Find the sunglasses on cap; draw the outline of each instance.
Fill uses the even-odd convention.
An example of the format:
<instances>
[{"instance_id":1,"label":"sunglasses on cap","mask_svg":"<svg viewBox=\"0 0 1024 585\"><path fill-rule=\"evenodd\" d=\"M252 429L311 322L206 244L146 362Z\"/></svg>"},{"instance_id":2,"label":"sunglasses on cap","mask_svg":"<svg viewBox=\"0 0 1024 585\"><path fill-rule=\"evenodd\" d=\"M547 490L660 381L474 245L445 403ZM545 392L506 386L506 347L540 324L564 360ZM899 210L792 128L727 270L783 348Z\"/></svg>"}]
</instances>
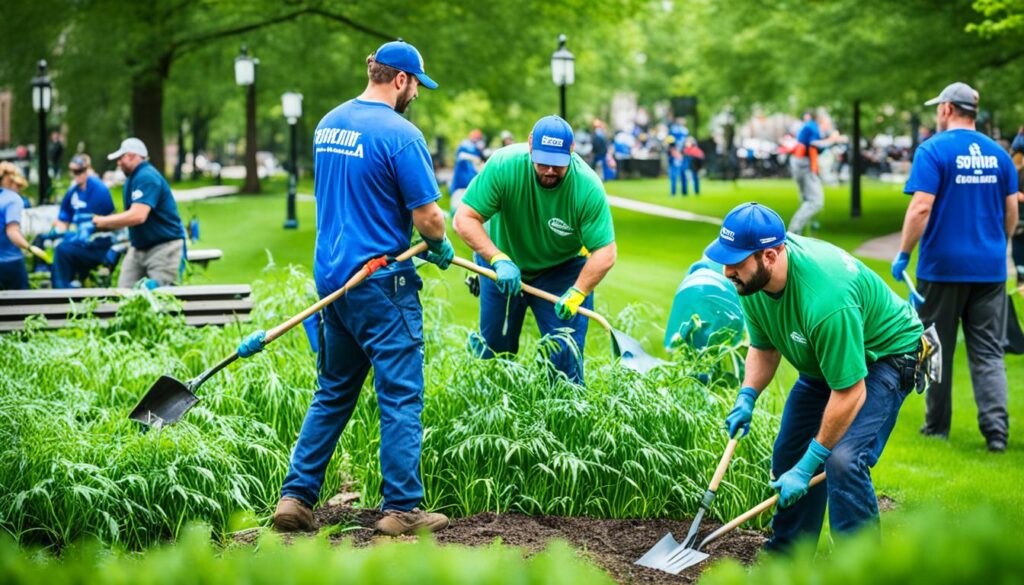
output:
<instances>
[{"instance_id":1,"label":"sunglasses on cap","mask_svg":"<svg viewBox=\"0 0 1024 585\"><path fill-rule=\"evenodd\" d=\"M69 169L71 173L77 176L82 174L86 172L88 168L82 167L78 168L71 168Z\"/></svg>"}]
</instances>

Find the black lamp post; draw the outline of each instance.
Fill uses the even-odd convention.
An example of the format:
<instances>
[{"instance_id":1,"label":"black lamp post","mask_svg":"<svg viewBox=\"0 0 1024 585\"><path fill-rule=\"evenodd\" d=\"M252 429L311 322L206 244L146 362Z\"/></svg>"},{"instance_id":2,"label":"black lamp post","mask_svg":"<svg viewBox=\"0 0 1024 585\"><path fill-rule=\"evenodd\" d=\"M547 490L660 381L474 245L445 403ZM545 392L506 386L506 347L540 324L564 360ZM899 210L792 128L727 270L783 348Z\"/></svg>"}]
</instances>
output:
<instances>
[{"instance_id":1,"label":"black lamp post","mask_svg":"<svg viewBox=\"0 0 1024 585\"><path fill-rule=\"evenodd\" d=\"M297 170L297 142L296 137L298 120L302 114L302 94L294 92L287 92L282 95L282 109L290 127L289 177L287 203L287 217L283 227L287 229L298 229L298 222L296 216L296 192L298 175Z\"/></svg>"},{"instance_id":2,"label":"black lamp post","mask_svg":"<svg viewBox=\"0 0 1024 585\"><path fill-rule=\"evenodd\" d=\"M574 84L574 55L565 47L567 38L565 34L560 34L558 38L559 45L557 50L552 54L551 61L552 78L554 82L560 89L560 114L562 118L567 120L566 94L566 86Z\"/></svg>"},{"instance_id":3,"label":"black lamp post","mask_svg":"<svg viewBox=\"0 0 1024 585\"><path fill-rule=\"evenodd\" d=\"M42 205L47 200L49 188L47 136L46 130L47 122L47 114L51 108L52 96L52 83L46 72L47 64L45 60L40 60L38 64L38 73L32 80L32 101L34 110L39 116L39 140L38 153L39 193L39 204Z\"/></svg>"},{"instance_id":4,"label":"black lamp post","mask_svg":"<svg viewBox=\"0 0 1024 585\"><path fill-rule=\"evenodd\" d=\"M244 191L248 193L259 193L260 187L256 157L257 146L255 93L256 67L258 60L249 56L247 45L242 45L240 54L234 61L236 83L246 88L247 99L246 120L246 146L245 159L246 177L244 187Z\"/></svg>"}]
</instances>

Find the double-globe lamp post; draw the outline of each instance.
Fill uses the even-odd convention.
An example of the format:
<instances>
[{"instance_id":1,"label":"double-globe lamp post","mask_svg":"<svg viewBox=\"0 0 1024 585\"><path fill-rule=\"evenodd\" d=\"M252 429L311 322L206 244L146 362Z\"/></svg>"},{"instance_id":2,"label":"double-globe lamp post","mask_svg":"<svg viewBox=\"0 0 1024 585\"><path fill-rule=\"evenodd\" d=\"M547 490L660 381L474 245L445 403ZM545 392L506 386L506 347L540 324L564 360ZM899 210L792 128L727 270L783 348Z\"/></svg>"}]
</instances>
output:
<instances>
[{"instance_id":1,"label":"double-globe lamp post","mask_svg":"<svg viewBox=\"0 0 1024 585\"><path fill-rule=\"evenodd\" d=\"M287 229L296 229L298 225L296 214L296 192L298 175L297 168L297 123L302 114L302 94L294 92L287 92L282 95L282 109L290 128L289 176L287 202L287 217L283 227Z\"/></svg>"},{"instance_id":2,"label":"double-globe lamp post","mask_svg":"<svg viewBox=\"0 0 1024 585\"><path fill-rule=\"evenodd\" d=\"M246 123L246 145L245 160L246 176L244 188L245 193L259 193L260 187L256 158L257 141L256 130L256 115L255 94L256 66L259 60L249 56L247 45L242 44L240 55L234 60L235 78L237 85L245 87L247 94Z\"/></svg>"},{"instance_id":3,"label":"double-globe lamp post","mask_svg":"<svg viewBox=\"0 0 1024 585\"><path fill-rule=\"evenodd\" d=\"M39 196L38 201L39 205L44 204L48 195L49 186L47 140L46 126L47 122L47 114L51 107L52 97L52 85L47 73L47 64L45 60L40 60L38 64L38 73L32 80L32 103L34 111L39 114L39 139L38 152Z\"/></svg>"},{"instance_id":4,"label":"double-globe lamp post","mask_svg":"<svg viewBox=\"0 0 1024 585\"><path fill-rule=\"evenodd\" d=\"M566 96L566 86L574 84L574 55L565 47L567 38L565 34L560 34L558 38L558 49L552 54L551 63L552 78L554 82L560 89L560 114L562 118L567 120Z\"/></svg>"}]
</instances>

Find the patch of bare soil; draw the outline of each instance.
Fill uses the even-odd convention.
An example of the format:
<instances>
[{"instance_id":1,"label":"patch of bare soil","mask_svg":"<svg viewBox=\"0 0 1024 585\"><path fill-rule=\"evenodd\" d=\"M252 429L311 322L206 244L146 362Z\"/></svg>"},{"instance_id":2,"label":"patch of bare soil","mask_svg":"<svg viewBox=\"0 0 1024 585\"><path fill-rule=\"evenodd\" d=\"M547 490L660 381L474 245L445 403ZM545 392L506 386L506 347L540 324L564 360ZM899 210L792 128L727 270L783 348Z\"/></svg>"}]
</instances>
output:
<instances>
[{"instance_id":1,"label":"patch of bare soil","mask_svg":"<svg viewBox=\"0 0 1024 585\"><path fill-rule=\"evenodd\" d=\"M454 519L450 527L433 535L438 543L471 546L489 545L499 538L503 544L522 548L526 554L541 552L551 540L564 540L579 549L581 555L600 566L619 583L668 584L692 583L719 557L732 557L746 564L751 564L767 539L761 532L736 530L708 546L709 559L684 571L677 576L632 564L669 531L679 539L684 536L690 524L689 520L618 520L575 517L537 516L510 514L481 513L469 517ZM350 540L355 546L367 546L386 537L375 534L373 525L383 515L379 510L356 508L345 505L329 505L315 510L315 517L321 530L334 526L347 527L330 537L336 541ZM257 529L236 534L234 539L241 544L254 542L260 533ZM697 541L718 527L716 522L704 520Z\"/></svg>"}]
</instances>

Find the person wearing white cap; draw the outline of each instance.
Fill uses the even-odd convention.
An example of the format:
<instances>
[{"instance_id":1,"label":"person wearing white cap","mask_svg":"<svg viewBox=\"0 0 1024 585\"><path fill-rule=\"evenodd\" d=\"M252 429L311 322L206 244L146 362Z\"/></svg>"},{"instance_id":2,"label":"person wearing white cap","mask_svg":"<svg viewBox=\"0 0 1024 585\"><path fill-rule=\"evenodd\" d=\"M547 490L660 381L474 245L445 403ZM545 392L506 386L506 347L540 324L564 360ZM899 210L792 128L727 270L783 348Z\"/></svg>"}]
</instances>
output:
<instances>
[{"instance_id":1,"label":"person wearing white cap","mask_svg":"<svg viewBox=\"0 0 1024 585\"><path fill-rule=\"evenodd\" d=\"M943 381L928 390L926 414L921 434L947 438L950 430L953 357L961 322L968 351L968 361L978 409L978 424L991 452L1005 452L1008 437L1007 382L1003 343L1007 305L1005 282L1007 278L1006 247L1018 223L1018 176L1011 158L999 144L976 130L979 93L965 83L953 83L924 105L936 105L937 134L917 148L904 192L912 197L904 220L900 249L892 264L892 275L898 281L903 279L914 248L921 242L916 272L919 292L925 297L918 309L922 322L935 325L943 347Z\"/></svg>"},{"instance_id":2,"label":"person wearing white cap","mask_svg":"<svg viewBox=\"0 0 1024 585\"><path fill-rule=\"evenodd\" d=\"M124 213L94 217L92 223L97 230L112 230L128 226L131 245L122 264L118 287L129 287L144 279L147 286L168 286L177 279L183 256L185 232L170 186L158 170L147 161L148 151L144 143L136 138L126 138L117 151L108 155L108 160L116 160L118 166L126 175L123 192Z\"/></svg>"}]
</instances>

